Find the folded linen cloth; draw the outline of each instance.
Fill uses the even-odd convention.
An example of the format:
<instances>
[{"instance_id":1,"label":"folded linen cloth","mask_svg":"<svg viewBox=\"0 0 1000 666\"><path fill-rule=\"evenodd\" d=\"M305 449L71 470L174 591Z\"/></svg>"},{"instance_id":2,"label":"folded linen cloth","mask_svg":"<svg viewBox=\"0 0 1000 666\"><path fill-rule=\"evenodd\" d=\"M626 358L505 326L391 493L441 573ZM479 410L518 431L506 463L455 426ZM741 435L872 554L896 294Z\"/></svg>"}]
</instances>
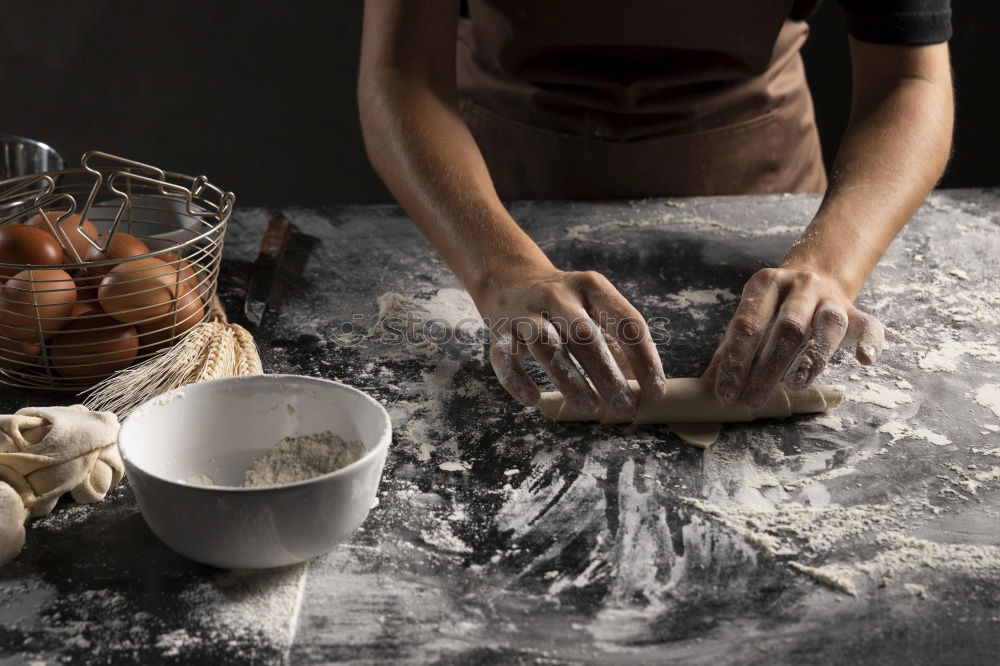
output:
<instances>
[{"instance_id":1,"label":"folded linen cloth","mask_svg":"<svg viewBox=\"0 0 1000 666\"><path fill-rule=\"evenodd\" d=\"M24 523L29 518L48 514L62 495L68 491L79 504L99 501L120 481L124 473L124 467L117 449L118 420L113 413L91 411L80 404L68 407L26 408L10 415L0 415L0 566L19 554L25 540Z\"/></svg>"}]
</instances>

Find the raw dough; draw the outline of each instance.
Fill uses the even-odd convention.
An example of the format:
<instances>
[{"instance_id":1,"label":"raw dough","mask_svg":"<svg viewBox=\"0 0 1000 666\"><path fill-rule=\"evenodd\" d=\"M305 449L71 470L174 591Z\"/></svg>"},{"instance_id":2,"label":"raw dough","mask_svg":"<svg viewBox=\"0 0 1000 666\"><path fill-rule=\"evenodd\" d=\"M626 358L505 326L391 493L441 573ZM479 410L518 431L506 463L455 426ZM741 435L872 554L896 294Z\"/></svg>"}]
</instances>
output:
<instances>
[{"instance_id":1,"label":"raw dough","mask_svg":"<svg viewBox=\"0 0 1000 666\"><path fill-rule=\"evenodd\" d=\"M844 392L844 386L812 385L801 391L791 391L780 385L764 405L754 410L742 402L724 406L715 398L713 384L699 378L674 378L667 380L667 389L663 398L655 400L642 399L637 382L630 380L629 384L638 400L638 410L632 422L641 424L658 423L670 424L676 434L690 444L704 448L710 446L718 437L721 423L750 421L760 418L785 418L793 414L824 412L840 405ZM607 405L602 401L596 414L587 414L566 401L559 392L542 393L538 406L543 414L557 421L597 421L609 423L630 421L615 418L608 412Z\"/></svg>"},{"instance_id":2,"label":"raw dough","mask_svg":"<svg viewBox=\"0 0 1000 666\"><path fill-rule=\"evenodd\" d=\"M70 407L25 408L12 415L0 415L0 540L0 565L15 556L23 546L24 538L23 523L29 517L38 517L48 514L62 495L68 491L79 504L99 501L122 477L125 471L116 445L119 422L113 413L90 411L80 405Z\"/></svg>"},{"instance_id":3,"label":"raw dough","mask_svg":"<svg viewBox=\"0 0 1000 666\"><path fill-rule=\"evenodd\" d=\"M716 442L721 434L722 423L669 423L671 431L687 444L700 448L708 448Z\"/></svg>"}]
</instances>

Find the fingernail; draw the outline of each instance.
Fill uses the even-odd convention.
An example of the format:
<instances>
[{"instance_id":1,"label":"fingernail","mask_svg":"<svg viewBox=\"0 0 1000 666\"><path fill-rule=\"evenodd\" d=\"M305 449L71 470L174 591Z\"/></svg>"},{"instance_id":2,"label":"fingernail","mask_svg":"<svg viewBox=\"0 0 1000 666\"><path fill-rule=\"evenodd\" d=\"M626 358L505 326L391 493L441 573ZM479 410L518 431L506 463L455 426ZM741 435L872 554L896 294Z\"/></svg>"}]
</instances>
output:
<instances>
[{"instance_id":1,"label":"fingernail","mask_svg":"<svg viewBox=\"0 0 1000 666\"><path fill-rule=\"evenodd\" d=\"M737 388L730 384L723 384L718 387L716 394L717 398L721 404L726 405L734 403L737 398Z\"/></svg>"},{"instance_id":2,"label":"fingernail","mask_svg":"<svg viewBox=\"0 0 1000 666\"><path fill-rule=\"evenodd\" d=\"M808 369L804 368L797 369L788 379L787 382L791 387L800 388L806 383L808 375Z\"/></svg>"},{"instance_id":3,"label":"fingernail","mask_svg":"<svg viewBox=\"0 0 1000 666\"><path fill-rule=\"evenodd\" d=\"M874 362L875 356L875 352L874 348L870 345L864 344L859 344L858 349L859 354L864 358L858 359L866 363L870 363Z\"/></svg>"},{"instance_id":4,"label":"fingernail","mask_svg":"<svg viewBox=\"0 0 1000 666\"><path fill-rule=\"evenodd\" d=\"M660 398L666 395L667 391L667 385L665 377L658 375L652 379L653 397Z\"/></svg>"}]
</instances>

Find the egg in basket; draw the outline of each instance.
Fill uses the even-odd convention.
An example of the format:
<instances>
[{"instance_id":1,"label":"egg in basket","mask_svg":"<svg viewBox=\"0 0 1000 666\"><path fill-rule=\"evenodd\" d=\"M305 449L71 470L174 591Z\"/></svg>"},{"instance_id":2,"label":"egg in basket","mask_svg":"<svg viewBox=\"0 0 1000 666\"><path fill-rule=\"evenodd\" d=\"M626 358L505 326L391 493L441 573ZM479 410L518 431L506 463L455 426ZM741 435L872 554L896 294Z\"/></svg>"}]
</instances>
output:
<instances>
[{"instance_id":1,"label":"egg in basket","mask_svg":"<svg viewBox=\"0 0 1000 666\"><path fill-rule=\"evenodd\" d=\"M85 389L116 371L166 350L206 317L207 305L214 298L225 230L232 211L235 196L209 183L204 176L193 177L164 171L155 167L93 150L83 156L80 168L29 175L0 182L0 382L30 388Z\"/></svg>"}]
</instances>

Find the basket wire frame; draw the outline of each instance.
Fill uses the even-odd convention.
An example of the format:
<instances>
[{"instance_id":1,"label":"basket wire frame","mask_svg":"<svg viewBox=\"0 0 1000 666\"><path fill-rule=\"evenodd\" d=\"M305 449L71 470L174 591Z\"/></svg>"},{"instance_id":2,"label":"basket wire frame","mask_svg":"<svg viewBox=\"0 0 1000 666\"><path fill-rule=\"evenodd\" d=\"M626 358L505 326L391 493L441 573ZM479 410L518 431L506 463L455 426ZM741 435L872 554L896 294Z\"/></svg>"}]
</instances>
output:
<instances>
[{"instance_id":1,"label":"basket wire frame","mask_svg":"<svg viewBox=\"0 0 1000 666\"><path fill-rule=\"evenodd\" d=\"M20 177L0 182L0 235L8 225L23 224L37 215L44 215L45 226L63 248L63 263L51 265L0 264L0 338L0 383L28 389L80 390L88 387L117 370L160 353L185 335L194 325L206 319L216 291L224 236L236 197L210 183L205 176L187 176L98 151L85 153L79 168ZM99 258L110 248L116 235L124 232L142 241L149 251L129 257L85 261L91 250L80 253L69 236L78 234ZM114 288L102 300L100 287L112 271ZM95 239L84 230L89 221L101 234ZM67 276L74 282L72 288L64 283Z\"/></svg>"}]
</instances>

